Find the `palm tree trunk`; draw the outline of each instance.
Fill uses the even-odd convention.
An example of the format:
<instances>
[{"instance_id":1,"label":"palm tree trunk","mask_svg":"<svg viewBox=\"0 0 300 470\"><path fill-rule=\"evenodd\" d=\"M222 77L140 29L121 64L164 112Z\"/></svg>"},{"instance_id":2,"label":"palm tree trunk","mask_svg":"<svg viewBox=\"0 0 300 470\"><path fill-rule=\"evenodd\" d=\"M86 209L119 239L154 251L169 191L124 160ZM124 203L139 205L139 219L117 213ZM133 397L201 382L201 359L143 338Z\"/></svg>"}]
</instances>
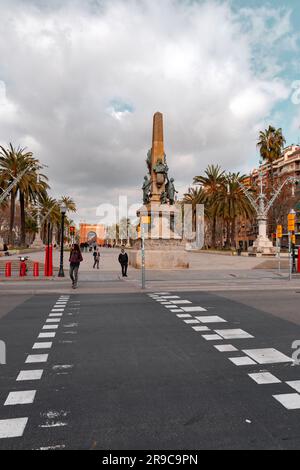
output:
<instances>
[{"instance_id":1,"label":"palm tree trunk","mask_svg":"<svg viewBox=\"0 0 300 470\"><path fill-rule=\"evenodd\" d=\"M217 218L214 214L213 218L212 227L212 248L215 249L216 247L216 228L217 222Z\"/></svg>"},{"instance_id":2,"label":"palm tree trunk","mask_svg":"<svg viewBox=\"0 0 300 470\"><path fill-rule=\"evenodd\" d=\"M230 228L230 222L228 219L226 222L226 237L225 248L229 249L230 247L230 237L231 233Z\"/></svg>"},{"instance_id":3,"label":"palm tree trunk","mask_svg":"<svg viewBox=\"0 0 300 470\"><path fill-rule=\"evenodd\" d=\"M231 223L231 247L236 248L236 219L234 218Z\"/></svg>"},{"instance_id":4,"label":"palm tree trunk","mask_svg":"<svg viewBox=\"0 0 300 470\"><path fill-rule=\"evenodd\" d=\"M20 239L20 245L23 247L25 247L26 240L26 236L25 217L25 201L24 194L21 190L19 194L20 210L20 224L21 228Z\"/></svg>"},{"instance_id":5,"label":"palm tree trunk","mask_svg":"<svg viewBox=\"0 0 300 470\"><path fill-rule=\"evenodd\" d=\"M9 244L13 244L13 233L15 214L15 194L13 190L12 190L11 194L10 211L10 217L9 234L9 238L8 240Z\"/></svg>"}]
</instances>

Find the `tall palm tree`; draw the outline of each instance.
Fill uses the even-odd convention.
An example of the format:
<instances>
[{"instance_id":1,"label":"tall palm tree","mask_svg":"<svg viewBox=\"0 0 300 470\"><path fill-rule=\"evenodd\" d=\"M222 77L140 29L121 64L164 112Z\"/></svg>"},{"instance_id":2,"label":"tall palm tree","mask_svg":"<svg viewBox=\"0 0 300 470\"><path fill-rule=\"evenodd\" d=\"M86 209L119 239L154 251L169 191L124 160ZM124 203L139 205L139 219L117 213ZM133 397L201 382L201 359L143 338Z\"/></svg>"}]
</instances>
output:
<instances>
[{"instance_id":1,"label":"tall palm tree","mask_svg":"<svg viewBox=\"0 0 300 470\"><path fill-rule=\"evenodd\" d=\"M25 205L29 202L35 201L37 197L42 191L46 191L49 187L46 182L48 178L44 175L40 175L39 181L37 178L37 172L42 168L38 160L34 158L32 152L28 152L25 148L18 147L16 148L10 143L7 149L0 145L0 168L2 176L7 182L9 184L16 178L23 174L10 193L10 218L9 239L9 243L13 242L12 237L15 215L15 204L18 192L19 193L20 211L20 244L25 245L26 228Z\"/></svg>"},{"instance_id":2,"label":"tall palm tree","mask_svg":"<svg viewBox=\"0 0 300 470\"><path fill-rule=\"evenodd\" d=\"M205 192L202 187L198 188L194 188L192 187L190 188L189 188L187 193L185 193L183 198L182 201L183 205L186 204L191 204L192 206L192 226L194 233L196 230L196 221L197 209L197 205L204 204L204 206L207 200L207 196ZM205 209L205 215L208 215L208 212L206 206Z\"/></svg>"},{"instance_id":3,"label":"tall palm tree","mask_svg":"<svg viewBox=\"0 0 300 470\"><path fill-rule=\"evenodd\" d=\"M40 208L41 224L41 228L44 240L46 241L46 236L48 223L50 223L50 229L53 233L53 228L59 224L61 216L60 211L60 206L57 200L51 197L47 193L42 195L41 196L39 202Z\"/></svg>"},{"instance_id":4,"label":"tall palm tree","mask_svg":"<svg viewBox=\"0 0 300 470\"><path fill-rule=\"evenodd\" d=\"M224 181L225 176L224 172L219 165L209 165L205 171L205 174L202 176L198 176L194 177L194 184L200 185L203 189L207 196L206 202L211 215L212 221L212 248L216 248L216 235L217 219L217 215L214 202L217 196Z\"/></svg>"},{"instance_id":5,"label":"tall palm tree","mask_svg":"<svg viewBox=\"0 0 300 470\"><path fill-rule=\"evenodd\" d=\"M277 129L270 125L269 128L264 130L260 132L259 136L259 140L257 146L259 149L262 159L270 165L270 188L272 194L274 191L274 163L282 154L286 141L283 135L281 127ZM272 232L274 228L274 206L271 213L270 230Z\"/></svg>"},{"instance_id":6,"label":"tall palm tree","mask_svg":"<svg viewBox=\"0 0 300 470\"><path fill-rule=\"evenodd\" d=\"M73 212L73 213L77 211L76 204L72 198L68 196L62 196L58 202L60 206L63 205L66 207L68 212ZM61 225L61 219L59 219L59 221L57 224L58 243L60 243ZM65 220L65 221L67 225L67 216Z\"/></svg>"},{"instance_id":7,"label":"tall palm tree","mask_svg":"<svg viewBox=\"0 0 300 470\"><path fill-rule=\"evenodd\" d=\"M59 201L60 204L65 206L69 212L76 212L76 204L72 198L68 196L62 196Z\"/></svg>"},{"instance_id":8,"label":"tall palm tree","mask_svg":"<svg viewBox=\"0 0 300 470\"><path fill-rule=\"evenodd\" d=\"M14 148L10 142L8 150L1 146L0 149L0 167L2 175L2 178L6 180L7 184L9 184L13 182L15 178L19 176L20 172L20 163L24 161L24 159L28 158L32 158L32 152L25 152L25 149L19 148ZM15 202L18 189L16 185L12 190L10 194L10 215L9 238L9 243L12 243L12 236L14 224L15 214ZM25 169L22 167L22 171Z\"/></svg>"},{"instance_id":9,"label":"tall palm tree","mask_svg":"<svg viewBox=\"0 0 300 470\"><path fill-rule=\"evenodd\" d=\"M274 189L274 163L281 155L286 141L283 135L281 127L277 129L270 125L269 128L264 130L259 133L259 140L257 146L259 149L262 159L270 165L270 169L272 190Z\"/></svg>"},{"instance_id":10,"label":"tall palm tree","mask_svg":"<svg viewBox=\"0 0 300 470\"><path fill-rule=\"evenodd\" d=\"M254 212L250 202L243 192L239 183L243 183L245 176L238 173L228 173L225 177L221 187L214 201L214 205L217 216L222 217L225 222L227 235L226 244L227 247L231 246L236 247L236 222L239 217L252 218Z\"/></svg>"}]
</instances>

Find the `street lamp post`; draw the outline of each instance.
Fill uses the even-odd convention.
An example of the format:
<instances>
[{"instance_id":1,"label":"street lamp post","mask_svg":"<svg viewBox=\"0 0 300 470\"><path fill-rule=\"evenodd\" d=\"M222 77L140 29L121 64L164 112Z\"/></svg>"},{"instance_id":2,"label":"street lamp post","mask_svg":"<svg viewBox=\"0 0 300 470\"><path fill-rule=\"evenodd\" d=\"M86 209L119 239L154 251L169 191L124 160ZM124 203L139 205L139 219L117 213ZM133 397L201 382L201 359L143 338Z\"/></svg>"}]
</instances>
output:
<instances>
[{"instance_id":1,"label":"street lamp post","mask_svg":"<svg viewBox=\"0 0 300 470\"><path fill-rule=\"evenodd\" d=\"M260 189L258 197L255 200L255 198L246 186L244 186L241 182L237 180L237 182L244 193L250 202L252 206L255 211L258 225L259 232L258 237L253 246L257 251L257 253L273 253L274 248L273 247L273 243L268 239L267 234L267 224L268 214L273 205L280 194L284 188L288 184L296 185L299 183L299 179L291 176L286 179L279 187L274 193L269 200L264 190L263 179L263 174L262 169L260 169L259 176L259 185Z\"/></svg>"},{"instance_id":2,"label":"street lamp post","mask_svg":"<svg viewBox=\"0 0 300 470\"><path fill-rule=\"evenodd\" d=\"M292 279L292 275L294 270L294 266L296 269L295 260L295 252L294 239L293 241L295 230L295 221L296 213L294 209L291 209L290 213L289 211L288 230L289 251L289 278L290 282Z\"/></svg>"},{"instance_id":3,"label":"street lamp post","mask_svg":"<svg viewBox=\"0 0 300 470\"><path fill-rule=\"evenodd\" d=\"M64 263L64 233L65 217L67 210L66 206L64 205L63 204L60 208L61 216L61 245L60 250L61 248L60 255L60 267L58 275L58 277L65 277L64 270L63 261Z\"/></svg>"}]
</instances>

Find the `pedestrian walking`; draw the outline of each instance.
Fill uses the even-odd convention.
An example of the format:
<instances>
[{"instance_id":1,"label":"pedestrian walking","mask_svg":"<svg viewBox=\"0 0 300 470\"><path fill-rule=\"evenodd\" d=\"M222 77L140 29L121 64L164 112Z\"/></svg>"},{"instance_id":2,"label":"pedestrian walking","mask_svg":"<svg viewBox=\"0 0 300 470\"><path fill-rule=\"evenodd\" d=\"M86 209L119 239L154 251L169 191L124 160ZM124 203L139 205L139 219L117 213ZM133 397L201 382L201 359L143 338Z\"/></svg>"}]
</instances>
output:
<instances>
[{"instance_id":1,"label":"pedestrian walking","mask_svg":"<svg viewBox=\"0 0 300 470\"><path fill-rule=\"evenodd\" d=\"M75 289L77 288L78 278L78 273L80 265L80 264L83 260L83 258L78 244L74 244L72 247L70 254L69 263L70 261L70 277L72 281L72 288Z\"/></svg>"},{"instance_id":2,"label":"pedestrian walking","mask_svg":"<svg viewBox=\"0 0 300 470\"><path fill-rule=\"evenodd\" d=\"M122 271L122 275L123 277L127 277L128 261L128 256L124 249L122 248L121 252L119 255L119 256L118 260L121 265Z\"/></svg>"},{"instance_id":3,"label":"pedestrian walking","mask_svg":"<svg viewBox=\"0 0 300 470\"><path fill-rule=\"evenodd\" d=\"M97 269L99 269L100 257L101 257L100 253L99 248L96 248L94 251L93 255L94 259L94 263L93 268L94 270L97 266Z\"/></svg>"}]
</instances>

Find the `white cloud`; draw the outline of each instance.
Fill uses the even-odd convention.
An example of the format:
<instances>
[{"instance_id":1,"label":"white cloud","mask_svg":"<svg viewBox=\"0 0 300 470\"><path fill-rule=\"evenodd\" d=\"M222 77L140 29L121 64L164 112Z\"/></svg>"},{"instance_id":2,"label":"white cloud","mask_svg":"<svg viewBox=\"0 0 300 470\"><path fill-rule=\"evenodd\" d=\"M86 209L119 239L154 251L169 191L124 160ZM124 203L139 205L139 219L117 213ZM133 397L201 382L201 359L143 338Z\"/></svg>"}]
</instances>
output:
<instances>
[{"instance_id":1,"label":"white cloud","mask_svg":"<svg viewBox=\"0 0 300 470\"><path fill-rule=\"evenodd\" d=\"M234 15L228 2L192 2L176 0L121 0L94 2L85 0L45 2L43 8L38 1L2 0L0 7L1 20L0 41L1 66L0 71L0 103L6 103L0 112L0 121L5 114L6 125L0 128L0 143L13 141L16 145L33 142L40 159L49 166L49 174L55 193L69 194L76 198L81 208L77 219L91 219L101 201L114 202L119 194L130 194L131 201L140 196L140 187L145 171L146 152L151 146L152 114L158 110L164 113L166 150L171 174L182 188L209 163L220 163L226 168L245 167L247 160L254 154L257 126L267 119L275 105L288 96L284 83L275 76L280 67L274 50L265 61L261 76L253 65L257 48L268 34L268 48L282 39L289 41L289 15L260 10L257 16L251 9Z\"/></svg>"}]
</instances>

